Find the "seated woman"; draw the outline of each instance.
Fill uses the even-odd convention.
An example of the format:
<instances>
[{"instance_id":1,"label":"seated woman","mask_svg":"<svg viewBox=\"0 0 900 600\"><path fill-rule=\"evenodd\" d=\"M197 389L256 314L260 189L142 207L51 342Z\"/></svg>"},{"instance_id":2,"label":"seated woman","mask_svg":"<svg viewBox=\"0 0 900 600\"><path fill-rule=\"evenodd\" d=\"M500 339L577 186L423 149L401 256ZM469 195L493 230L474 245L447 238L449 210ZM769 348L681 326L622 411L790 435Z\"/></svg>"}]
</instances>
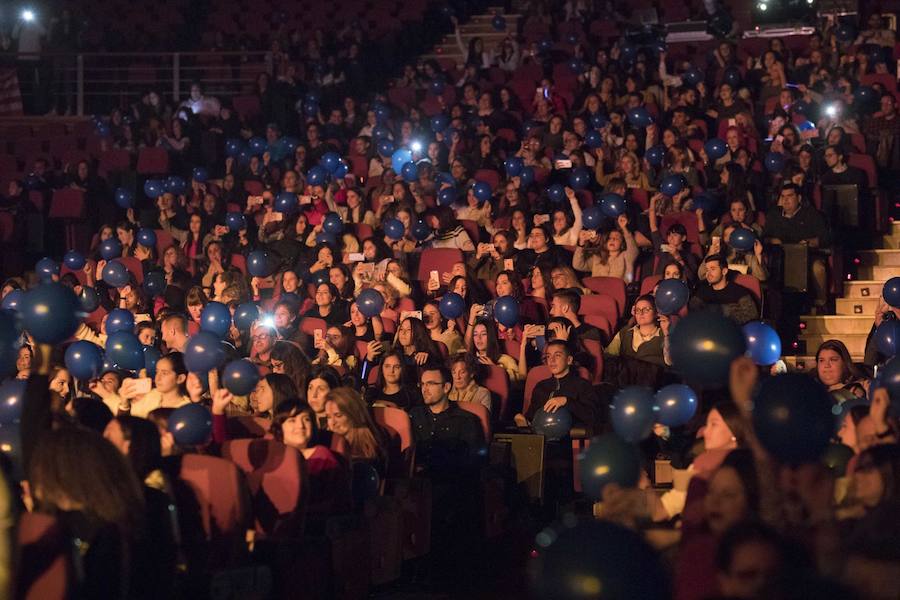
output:
<instances>
[{"instance_id":1,"label":"seated woman","mask_svg":"<svg viewBox=\"0 0 900 600\"><path fill-rule=\"evenodd\" d=\"M507 373L512 381L524 380L527 374L520 371L517 360L501 351L498 339L497 327L495 321L482 318L477 318L474 322L470 322L471 327L468 328L466 336L467 344L467 350L479 364L491 366L501 366Z\"/></svg>"},{"instance_id":2,"label":"seated woman","mask_svg":"<svg viewBox=\"0 0 900 600\"><path fill-rule=\"evenodd\" d=\"M433 341L442 343L447 349L448 355L451 356L464 349L464 341L457 329L455 320L448 320L441 315L438 302L433 300L425 303L422 309L423 322L428 330Z\"/></svg>"},{"instance_id":3,"label":"seated woman","mask_svg":"<svg viewBox=\"0 0 900 600\"><path fill-rule=\"evenodd\" d=\"M277 334L278 340L290 342L305 347L308 341L308 336L300 329L299 322L299 312L300 306L299 301L289 296L285 296L276 302L272 310L274 326Z\"/></svg>"},{"instance_id":4,"label":"seated woman","mask_svg":"<svg viewBox=\"0 0 900 600\"><path fill-rule=\"evenodd\" d=\"M358 364L357 358L354 354L356 341L352 328L345 326L330 326L326 331L320 347L318 356L313 360L313 364L321 364L330 366L345 374L354 372Z\"/></svg>"},{"instance_id":5,"label":"seated woman","mask_svg":"<svg viewBox=\"0 0 900 600\"><path fill-rule=\"evenodd\" d=\"M858 397L866 397L866 390L863 386L866 377L854 364L847 348L844 343L836 339L824 341L819 347L816 353L816 363L815 372L811 374L814 378L824 385L837 401L841 402Z\"/></svg>"},{"instance_id":6,"label":"seated woman","mask_svg":"<svg viewBox=\"0 0 900 600\"><path fill-rule=\"evenodd\" d=\"M336 287L329 282L327 283L322 283L316 286L315 299L316 306L305 312L302 316L323 319L330 326L337 326L342 325L349 319L349 312L346 303L342 300Z\"/></svg>"},{"instance_id":7,"label":"seated woman","mask_svg":"<svg viewBox=\"0 0 900 600\"><path fill-rule=\"evenodd\" d=\"M479 244L474 257L470 259L470 266L479 280L494 280L498 273L505 270L514 270L517 250L514 246L515 240L515 233L505 230L495 232L491 244Z\"/></svg>"},{"instance_id":8,"label":"seated woman","mask_svg":"<svg viewBox=\"0 0 900 600\"><path fill-rule=\"evenodd\" d=\"M98 381L89 383L90 391L98 396L109 406L115 406L116 410L114 414L130 414L137 417L146 418L149 412L158 408L177 408L191 402L186 385L187 377L187 370L184 364L183 354L179 352L171 352L158 360L152 389L145 393L141 390L141 379L126 378L117 392L111 392Z\"/></svg>"},{"instance_id":9,"label":"seated woman","mask_svg":"<svg viewBox=\"0 0 900 600\"><path fill-rule=\"evenodd\" d=\"M380 340L384 333L383 323L380 316L376 316L371 318L365 316L360 310L356 302L351 302L349 308L349 321L344 325L352 328L356 341L370 342Z\"/></svg>"},{"instance_id":10,"label":"seated woman","mask_svg":"<svg viewBox=\"0 0 900 600\"><path fill-rule=\"evenodd\" d=\"M325 400L328 393L332 390L338 388L341 384L340 376L332 367L321 366L315 366L310 374L306 390L306 400L315 413L318 425L320 429L326 429L327 425L327 416L325 410Z\"/></svg>"},{"instance_id":11,"label":"seated woman","mask_svg":"<svg viewBox=\"0 0 900 600\"><path fill-rule=\"evenodd\" d=\"M475 370L474 365L470 365L468 357L464 355L457 355L451 358L450 364L452 380L452 387L447 397L452 401L463 402L473 402L478 403L486 407L490 414L492 407L492 400L490 391L486 388L477 384L474 378Z\"/></svg>"},{"instance_id":12,"label":"seated woman","mask_svg":"<svg viewBox=\"0 0 900 600\"><path fill-rule=\"evenodd\" d=\"M656 365L663 368L668 364L664 354L664 339L668 334L668 318L664 317L660 320L657 313L654 297L650 295L643 295L636 300L632 309L632 319L627 326L620 330L605 349L605 355L632 359Z\"/></svg>"},{"instance_id":13,"label":"seated woman","mask_svg":"<svg viewBox=\"0 0 900 600\"><path fill-rule=\"evenodd\" d=\"M599 234L592 230L583 230L579 235L577 247L573 256L572 266L579 271L588 271L594 277L604 276L621 278L627 283L632 281L634 269L634 264L639 255L639 249L633 235L628 227L628 215L622 214L617 219L618 229Z\"/></svg>"},{"instance_id":14,"label":"seated woman","mask_svg":"<svg viewBox=\"0 0 900 600\"><path fill-rule=\"evenodd\" d=\"M574 270L569 266L554 266L551 271L551 278L553 286L556 290L573 290L579 295L587 295L592 294L591 290L583 285Z\"/></svg>"},{"instance_id":15,"label":"seated woman","mask_svg":"<svg viewBox=\"0 0 900 600\"><path fill-rule=\"evenodd\" d=\"M348 387L340 387L328 391L325 401L328 428L331 432L343 436L347 443L351 460L370 461L383 474L388 472L390 449L390 440L388 435L375 421L359 393Z\"/></svg>"},{"instance_id":16,"label":"seated woman","mask_svg":"<svg viewBox=\"0 0 900 600\"><path fill-rule=\"evenodd\" d=\"M521 279L514 270L503 270L495 277L495 292L497 297L508 296L515 298L519 306L519 322L523 324L532 323L542 323L546 318L546 311L543 306L539 304L530 296L526 294Z\"/></svg>"},{"instance_id":17,"label":"seated woman","mask_svg":"<svg viewBox=\"0 0 900 600\"><path fill-rule=\"evenodd\" d=\"M555 207L551 212L551 224L554 243L559 246L575 246L578 241L580 233L582 230L582 211L574 190L566 186L565 191L569 204L570 211L560 206Z\"/></svg>"},{"instance_id":18,"label":"seated woman","mask_svg":"<svg viewBox=\"0 0 900 600\"><path fill-rule=\"evenodd\" d=\"M408 380L416 380L416 368L421 366L430 361L439 360L442 354L432 339L430 333L422 321L413 317L408 317L399 324L393 343L393 348L399 351L404 358L404 365L408 372Z\"/></svg>"},{"instance_id":19,"label":"seated woman","mask_svg":"<svg viewBox=\"0 0 900 600\"><path fill-rule=\"evenodd\" d=\"M203 289L199 286L195 286L188 290L185 301L188 311L189 320L188 323L188 333L191 335L198 333L200 329L201 317L202 311L209 302L208 298Z\"/></svg>"},{"instance_id":20,"label":"seated woman","mask_svg":"<svg viewBox=\"0 0 900 600\"><path fill-rule=\"evenodd\" d=\"M343 514L351 508L350 480L347 468L323 441L325 437L317 424L316 415L310 406L297 399L290 399L278 405L273 417L271 432L275 440L299 451L304 456L310 487L310 493L307 509L311 515Z\"/></svg>"},{"instance_id":21,"label":"seated woman","mask_svg":"<svg viewBox=\"0 0 900 600\"><path fill-rule=\"evenodd\" d=\"M438 248L456 248L466 252L475 252L475 245L466 231L457 221L452 209L448 207L436 207L427 211L424 220L435 232L431 240L431 247Z\"/></svg>"},{"instance_id":22,"label":"seated woman","mask_svg":"<svg viewBox=\"0 0 900 600\"><path fill-rule=\"evenodd\" d=\"M293 382L298 395L307 388L307 383L312 366L310 361L299 345L286 341L275 341L270 354L270 367L272 373L287 375Z\"/></svg>"},{"instance_id":23,"label":"seated woman","mask_svg":"<svg viewBox=\"0 0 900 600\"><path fill-rule=\"evenodd\" d=\"M422 403L421 396L417 387L406 379L407 371L404 367L404 356L396 350L392 350L385 355L381 362L378 378L374 386L368 387L366 394L366 400L370 406L377 404L397 407L407 410Z\"/></svg>"},{"instance_id":24,"label":"seated woman","mask_svg":"<svg viewBox=\"0 0 900 600\"><path fill-rule=\"evenodd\" d=\"M271 373L261 378L255 388L250 395L250 405L255 416L271 419L275 409L284 401L297 397L297 391L291 378L286 375Z\"/></svg>"}]
</instances>

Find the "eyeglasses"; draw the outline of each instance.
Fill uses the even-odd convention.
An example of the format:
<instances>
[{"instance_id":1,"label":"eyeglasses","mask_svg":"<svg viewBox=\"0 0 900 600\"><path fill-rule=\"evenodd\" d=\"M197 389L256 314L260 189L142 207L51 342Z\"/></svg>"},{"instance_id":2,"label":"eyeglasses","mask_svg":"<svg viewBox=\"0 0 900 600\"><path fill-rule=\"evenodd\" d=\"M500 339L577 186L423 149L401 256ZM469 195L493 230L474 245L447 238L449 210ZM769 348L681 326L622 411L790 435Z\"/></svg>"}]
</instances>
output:
<instances>
[{"instance_id":1,"label":"eyeglasses","mask_svg":"<svg viewBox=\"0 0 900 600\"><path fill-rule=\"evenodd\" d=\"M444 385L444 382L430 381L422 381L420 385L420 387L429 387L440 386Z\"/></svg>"},{"instance_id":2,"label":"eyeglasses","mask_svg":"<svg viewBox=\"0 0 900 600\"><path fill-rule=\"evenodd\" d=\"M270 339L272 336L269 334L259 334L254 336L250 338L254 341L259 341L267 339Z\"/></svg>"},{"instance_id":3,"label":"eyeglasses","mask_svg":"<svg viewBox=\"0 0 900 600\"><path fill-rule=\"evenodd\" d=\"M637 314L643 314L650 313L654 311L654 308L649 307L645 307L643 308L635 308L634 311Z\"/></svg>"}]
</instances>

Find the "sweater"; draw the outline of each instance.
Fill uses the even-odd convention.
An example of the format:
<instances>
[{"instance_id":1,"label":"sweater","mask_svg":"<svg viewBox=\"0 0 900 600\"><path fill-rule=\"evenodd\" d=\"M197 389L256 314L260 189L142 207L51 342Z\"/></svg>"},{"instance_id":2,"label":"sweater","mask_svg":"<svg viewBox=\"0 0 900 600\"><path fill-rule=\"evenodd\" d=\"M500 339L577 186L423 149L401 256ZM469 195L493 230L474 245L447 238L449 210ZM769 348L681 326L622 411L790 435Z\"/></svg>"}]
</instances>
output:
<instances>
[{"instance_id":1,"label":"sweater","mask_svg":"<svg viewBox=\"0 0 900 600\"><path fill-rule=\"evenodd\" d=\"M575 425L583 427L589 430L593 429L598 420L599 406L600 401L592 385L586 380L582 378L573 370L569 370L567 374L560 378L553 376L538 383L533 390L529 407L525 414L526 418L531 422L538 410L542 409L548 400L553 397L565 397L567 401L566 406L572 414Z\"/></svg>"}]
</instances>

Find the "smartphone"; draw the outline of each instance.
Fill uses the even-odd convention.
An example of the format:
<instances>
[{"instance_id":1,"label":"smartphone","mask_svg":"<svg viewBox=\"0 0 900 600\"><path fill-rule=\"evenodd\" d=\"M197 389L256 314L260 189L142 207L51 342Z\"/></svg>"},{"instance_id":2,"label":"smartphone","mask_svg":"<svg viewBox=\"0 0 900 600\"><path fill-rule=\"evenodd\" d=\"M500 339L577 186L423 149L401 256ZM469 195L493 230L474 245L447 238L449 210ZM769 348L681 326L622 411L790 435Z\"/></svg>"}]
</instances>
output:
<instances>
[{"instance_id":1,"label":"smartphone","mask_svg":"<svg viewBox=\"0 0 900 600\"><path fill-rule=\"evenodd\" d=\"M303 205L310 204L312 203L313 197L309 195L303 195L299 196L299 204Z\"/></svg>"},{"instance_id":2,"label":"smartphone","mask_svg":"<svg viewBox=\"0 0 900 600\"><path fill-rule=\"evenodd\" d=\"M139 378L135 380L134 389L137 394L143 395L151 392L153 380L150 378Z\"/></svg>"},{"instance_id":3,"label":"smartphone","mask_svg":"<svg viewBox=\"0 0 900 600\"><path fill-rule=\"evenodd\" d=\"M555 169L567 169L572 168L572 161L568 159L555 160Z\"/></svg>"},{"instance_id":4,"label":"smartphone","mask_svg":"<svg viewBox=\"0 0 900 600\"><path fill-rule=\"evenodd\" d=\"M347 259L351 262L362 262L365 260L364 255L363 253L350 253Z\"/></svg>"},{"instance_id":5,"label":"smartphone","mask_svg":"<svg viewBox=\"0 0 900 600\"><path fill-rule=\"evenodd\" d=\"M729 119L728 120L728 126L731 127L735 127L737 126L737 122L736 119L732 118L731 118Z\"/></svg>"},{"instance_id":6,"label":"smartphone","mask_svg":"<svg viewBox=\"0 0 900 600\"><path fill-rule=\"evenodd\" d=\"M324 338L324 333L322 329L314 329L314 348L321 348L323 344Z\"/></svg>"},{"instance_id":7,"label":"smartphone","mask_svg":"<svg viewBox=\"0 0 900 600\"><path fill-rule=\"evenodd\" d=\"M250 196L248 199L248 204L252 206L255 205L261 205L265 202L263 196Z\"/></svg>"},{"instance_id":8,"label":"smartphone","mask_svg":"<svg viewBox=\"0 0 900 600\"><path fill-rule=\"evenodd\" d=\"M662 252L669 253L672 251L672 247L670 245L666 244L661 244L660 247L660 251Z\"/></svg>"},{"instance_id":9,"label":"smartphone","mask_svg":"<svg viewBox=\"0 0 900 600\"><path fill-rule=\"evenodd\" d=\"M719 236L712 236L711 240L713 245L720 243L721 239L721 237Z\"/></svg>"},{"instance_id":10,"label":"smartphone","mask_svg":"<svg viewBox=\"0 0 900 600\"><path fill-rule=\"evenodd\" d=\"M408 317L417 319L422 321L423 319L422 311L416 310L414 311L401 311L400 318L401 322Z\"/></svg>"},{"instance_id":11,"label":"smartphone","mask_svg":"<svg viewBox=\"0 0 900 600\"><path fill-rule=\"evenodd\" d=\"M544 353L543 352L546 345L546 340L544 335L539 336L535 337L535 341L537 348L540 353Z\"/></svg>"},{"instance_id":12,"label":"smartphone","mask_svg":"<svg viewBox=\"0 0 900 600\"><path fill-rule=\"evenodd\" d=\"M548 214L538 214L540 215L536 215L535 223L538 225L549 222L550 220L550 215Z\"/></svg>"},{"instance_id":13,"label":"smartphone","mask_svg":"<svg viewBox=\"0 0 900 600\"><path fill-rule=\"evenodd\" d=\"M513 259L509 258L503 260L504 268L504 270L513 271L514 269L514 263Z\"/></svg>"},{"instance_id":14,"label":"smartphone","mask_svg":"<svg viewBox=\"0 0 900 600\"><path fill-rule=\"evenodd\" d=\"M272 213L271 221L282 221L284 218L284 214L276 211Z\"/></svg>"},{"instance_id":15,"label":"smartphone","mask_svg":"<svg viewBox=\"0 0 900 600\"><path fill-rule=\"evenodd\" d=\"M439 272L436 270L431 270L429 276L429 283L430 287L440 284Z\"/></svg>"},{"instance_id":16,"label":"smartphone","mask_svg":"<svg viewBox=\"0 0 900 600\"><path fill-rule=\"evenodd\" d=\"M546 332L546 326L544 325L536 325L531 329L534 333L535 337L544 337Z\"/></svg>"},{"instance_id":17,"label":"smartphone","mask_svg":"<svg viewBox=\"0 0 900 600\"><path fill-rule=\"evenodd\" d=\"M393 202L395 201L395 197L392 195L388 195L383 197L383 201L386 202Z\"/></svg>"}]
</instances>

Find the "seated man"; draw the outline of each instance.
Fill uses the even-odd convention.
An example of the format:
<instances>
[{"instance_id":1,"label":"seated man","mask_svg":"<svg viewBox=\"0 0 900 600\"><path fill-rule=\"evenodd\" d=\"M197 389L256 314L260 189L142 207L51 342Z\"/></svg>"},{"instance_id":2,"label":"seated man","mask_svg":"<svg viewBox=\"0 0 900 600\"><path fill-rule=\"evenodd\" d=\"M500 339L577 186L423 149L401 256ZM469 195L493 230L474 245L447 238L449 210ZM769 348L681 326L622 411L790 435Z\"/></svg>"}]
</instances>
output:
<instances>
[{"instance_id":1,"label":"seated man","mask_svg":"<svg viewBox=\"0 0 900 600\"><path fill-rule=\"evenodd\" d=\"M705 281L699 284L690 302L691 311L715 307L727 316L742 325L759 317L758 308L749 290L728 279L729 271L725 257L719 254L709 255L704 261L705 271Z\"/></svg>"},{"instance_id":2,"label":"seated man","mask_svg":"<svg viewBox=\"0 0 900 600\"><path fill-rule=\"evenodd\" d=\"M554 293L551 300L550 313L550 317L560 317L570 321L572 328L572 332L576 335L578 340L583 340L587 339L601 341L603 336L598 328L584 322L579 318L578 311L580 310L581 300L579 294L574 291L567 289Z\"/></svg>"},{"instance_id":3,"label":"seated man","mask_svg":"<svg viewBox=\"0 0 900 600\"><path fill-rule=\"evenodd\" d=\"M546 344L546 360L552 376L538 383L532 392L530 405L525 414L519 413L514 418L516 425L522 427L528 426L537 411L541 409L552 413L564 406L568 408L572 414L574 426L584 428L590 433L594 428L598 418L599 400L590 382L580 377L573 367L574 357L569 344L563 340L553 340Z\"/></svg>"},{"instance_id":4,"label":"seated man","mask_svg":"<svg viewBox=\"0 0 900 600\"><path fill-rule=\"evenodd\" d=\"M478 417L460 407L459 402L451 402L448 395L451 389L451 375L445 366L426 366L422 371L420 377L422 397L424 404L413 407L409 412L417 453L417 461L431 468L464 467L478 462L485 444L483 428Z\"/></svg>"},{"instance_id":5,"label":"seated man","mask_svg":"<svg viewBox=\"0 0 900 600\"><path fill-rule=\"evenodd\" d=\"M770 245L797 244L810 248L809 266L816 309L822 309L827 302L827 280L826 257L831 246L831 230L824 215L810 204L803 202L800 187L792 182L782 185L777 206L770 210L767 215L763 236L764 241ZM791 267L785 264L785 269Z\"/></svg>"},{"instance_id":6,"label":"seated man","mask_svg":"<svg viewBox=\"0 0 900 600\"><path fill-rule=\"evenodd\" d=\"M865 171L861 169L847 164L845 152L840 146L834 145L826 147L823 154L825 164L829 168L821 174L820 181L821 185L856 185L861 194L871 186Z\"/></svg>"}]
</instances>

